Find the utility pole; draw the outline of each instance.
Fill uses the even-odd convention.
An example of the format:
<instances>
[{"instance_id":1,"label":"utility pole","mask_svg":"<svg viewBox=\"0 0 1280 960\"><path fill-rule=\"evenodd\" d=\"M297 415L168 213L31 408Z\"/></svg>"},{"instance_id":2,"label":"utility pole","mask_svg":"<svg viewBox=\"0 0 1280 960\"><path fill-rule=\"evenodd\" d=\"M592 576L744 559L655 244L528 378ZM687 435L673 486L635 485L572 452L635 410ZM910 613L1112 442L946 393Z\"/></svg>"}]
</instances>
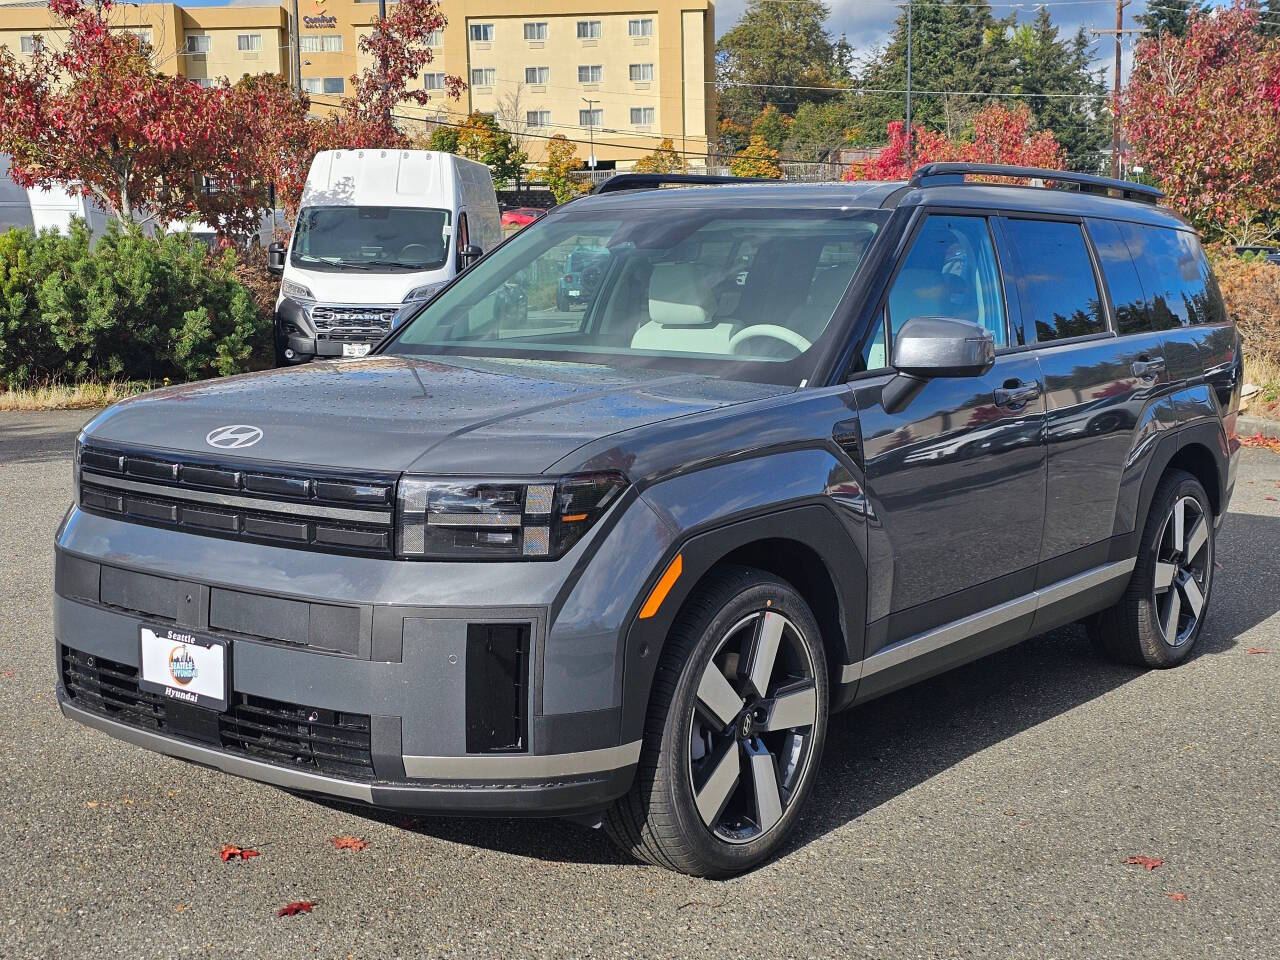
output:
<instances>
[{"instance_id":1,"label":"utility pole","mask_svg":"<svg viewBox=\"0 0 1280 960\"><path fill-rule=\"evenodd\" d=\"M1120 124L1118 106L1121 89L1122 45L1124 34L1144 33L1146 28L1125 28L1123 24L1123 10L1131 0L1116 0L1116 25L1114 30L1091 29L1091 34L1095 36L1114 35L1115 39L1113 88L1113 130L1111 168L1112 178L1120 178Z\"/></svg>"},{"instance_id":2,"label":"utility pole","mask_svg":"<svg viewBox=\"0 0 1280 960\"><path fill-rule=\"evenodd\" d=\"M596 167L596 157L594 151L594 104L599 101L583 97L582 100L588 104L588 116L590 136L590 146L589 167L593 172Z\"/></svg>"},{"instance_id":3,"label":"utility pole","mask_svg":"<svg viewBox=\"0 0 1280 960\"><path fill-rule=\"evenodd\" d=\"M296 92L301 92L301 82L300 29L298 0L292 0L291 44L292 46L293 86Z\"/></svg>"},{"instance_id":4,"label":"utility pole","mask_svg":"<svg viewBox=\"0 0 1280 960\"><path fill-rule=\"evenodd\" d=\"M912 0L907 0L907 40L906 63L906 103L905 116L907 143L907 165L911 167L914 151L914 138L912 124L912 73L913 29Z\"/></svg>"}]
</instances>

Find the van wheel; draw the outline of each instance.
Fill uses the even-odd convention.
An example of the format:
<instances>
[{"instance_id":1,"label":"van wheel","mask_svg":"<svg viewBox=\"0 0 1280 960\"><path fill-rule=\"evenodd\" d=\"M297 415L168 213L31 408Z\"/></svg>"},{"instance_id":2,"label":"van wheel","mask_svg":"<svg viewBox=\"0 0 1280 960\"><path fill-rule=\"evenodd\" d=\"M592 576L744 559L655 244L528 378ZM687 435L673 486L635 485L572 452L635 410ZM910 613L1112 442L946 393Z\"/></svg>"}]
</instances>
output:
<instances>
[{"instance_id":1,"label":"van wheel","mask_svg":"<svg viewBox=\"0 0 1280 960\"><path fill-rule=\"evenodd\" d=\"M669 635L655 679L636 782L605 816L605 830L618 845L642 861L697 876L727 877L752 869L775 853L795 824L818 771L829 707L826 667L820 630L807 604L789 584L759 570L731 566L710 576L684 607Z\"/></svg>"},{"instance_id":2,"label":"van wheel","mask_svg":"<svg viewBox=\"0 0 1280 960\"><path fill-rule=\"evenodd\" d=\"M1197 641L1206 618L1212 583L1215 545L1212 508L1204 488L1193 475L1177 469L1163 477L1154 496L1138 552L1137 564L1124 597L1113 607L1093 618L1088 626L1092 641L1104 654L1120 662L1146 667L1169 668L1186 659Z\"/></svg>"}]
</instances>

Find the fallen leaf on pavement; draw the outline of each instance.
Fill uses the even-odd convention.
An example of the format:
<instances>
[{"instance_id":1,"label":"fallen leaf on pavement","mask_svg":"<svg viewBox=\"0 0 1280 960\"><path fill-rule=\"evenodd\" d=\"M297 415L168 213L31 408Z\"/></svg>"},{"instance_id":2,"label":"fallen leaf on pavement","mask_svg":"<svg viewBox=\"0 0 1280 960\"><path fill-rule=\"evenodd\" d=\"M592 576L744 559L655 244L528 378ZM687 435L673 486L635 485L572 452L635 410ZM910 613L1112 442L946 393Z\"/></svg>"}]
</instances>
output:
<instances>
[{"instance_id":1,"label":"fallen leaf on pavement","mask_svg":"<svg viewBox=\"0 0 1280 960\"><path fill-rule=\"evenodd\" d=\"M276 912L277 917L282 917L293 916L300 913L311 913L315 903L312 901L295 901L287 904Z\"/></svg>"},{"instance_id":2,"label":"fallen leaf on pavement","mask_svg":"<svg viewBox=\"0 0 1280 960\"><path fill-rule=\"evenodd\" d=\"M1169 899L1176 902L1185 902L1188 898L1185 893L1177 892L1172 892L1167 894Z\"/></svg>"},{"instance_id":3,"label":"fallen leaf on pavement","mask_svg":"<svg viewBox=\"0 0 1280 960\"><path fill-rule=\"evenodd\" d=\"M366 848L368 843L359 838L348 835L330 837L330 841L337 850L342 850L347 849L358 852Z\"/></svg>"},{"instance_id":4,"label":"fallen leaf on pavement","mask_svg":"<svg viewBox=\"0 0 1280 960\"><path fill-rule=\"evenodd\" d=\"M1124 861L1126 865L1140 865L1151 871L1163 865L1163 859L1144 856L1134 856L1128 858Z\"/></svg>"},{"instance_id":5,"label":"fallen leaf on pavement","mask_svg":"<svg viewBox=\"0 0 1280 960\"><path fill-rule=\"evenodd\" d=\"M1266 654L1270 651L1266 648L1256 647L1248 647L1247 653L1250 655Z\"/></svg>"},{"instance_id":6,"label":"fallen leaf on pavement","mask_svg":"<svg viewBox=\"0 0 1280 960\"><path fill-rule=\"evenodd\" d=\"M98 801L88 801L85 805L89 808L96 808L100 805Z\"/></svg>"},{"instance_id":7,"label":"fallen leaf on pavement","mask_svg":"<svg viewBox=\"0 0 1280 960\"><path fill-rule=\"evenodd\" d=\"M258 851L251 849L243 849L233 845L228 844L223 846L220 853L223 863L233 859L247 860L261 855Z\"/></svg>"}]
</instances>

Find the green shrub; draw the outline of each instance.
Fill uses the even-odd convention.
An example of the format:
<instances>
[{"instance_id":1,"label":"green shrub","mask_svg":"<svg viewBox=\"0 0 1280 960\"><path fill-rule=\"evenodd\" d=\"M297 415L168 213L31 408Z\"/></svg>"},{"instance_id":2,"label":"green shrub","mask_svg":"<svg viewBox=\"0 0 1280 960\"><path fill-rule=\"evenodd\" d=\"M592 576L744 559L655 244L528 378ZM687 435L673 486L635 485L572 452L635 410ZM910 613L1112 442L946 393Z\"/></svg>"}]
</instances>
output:
<instances>
[{"instance_id":1,"label":"green shrub","mask_svg":"<svg viewBox=\"0 0 1280 960\"><path fill-rule=\"evenodd\" d=\"M111 224L92 246L90 233L82 222L75 222L67 236L18 230L0 236L0 377L11 389L52 380L188 380L240 372L265 363L270 343L271 318L236 275L245 269L232 249L213 255L198 240L182 235L150 236Z\"/></svg>"}]
</instances>

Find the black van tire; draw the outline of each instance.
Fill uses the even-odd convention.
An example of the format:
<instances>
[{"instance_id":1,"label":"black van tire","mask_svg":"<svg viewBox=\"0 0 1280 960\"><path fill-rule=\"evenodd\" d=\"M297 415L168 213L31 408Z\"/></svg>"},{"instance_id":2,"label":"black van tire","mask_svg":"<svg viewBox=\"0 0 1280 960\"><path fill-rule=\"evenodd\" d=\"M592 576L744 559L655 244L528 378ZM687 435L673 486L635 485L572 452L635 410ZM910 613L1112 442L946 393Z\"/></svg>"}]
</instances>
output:
<instances>
[{"instance_id":1,"label":"black van tire","mask_svg":"<svg viewBox=\"0 0 1280 960\"><path fill-rule=\"evenodd\" d=\"M729 877L754 868L777 852L798 819L818 773L828 712L828 691L823 642L817 622L803 598L785 581L756 569L734 566L711 573L684 606L670 632L655 678L634 787L606 813L603 826L615 843L641 861L696 876ZM797 764L781 817L756 838L732 843L720 838L701 818L694 794L692 744L700 685L715 655L726 656L735 627L754 617L766 618L772 611L789 623L784 641L788 646L787 658L811 668L816 707L813 724L795 729L805 739L803 768ZM745 741L730 740L728 750L746 750ZM740 780L743 790L759 790L752 781ZM740 777L756 769L749 757Z\"/></svg>"},{"instance_id":2,"label":"black van tire","mask_svg":"<svg viewBox=\"0 0 1280 960\"><path fill-rule=\"evenodd\" d=\"M1214 568L1214 517L1211 503L1203 486L1193 475L1181 470L1170 470L1161 480L1152 499L1137 554L1137 562L1125 593L1119 602L1090 619L1086 624L1092 643L1102 654L1120 663L1149 668L1168 668L1183 662L1191 653L1203 629L1210 602ZM1156 589L1157 567L1169 559L1169 527L1175 509L1181 502L1184 514L1196 511L1206 534L1201 561L1202 580L1195 583L1203 601L1194 623L1188 623L1185 635L1172 642L1166 639L1160 620L1162 608ZM1189 557L1188 566L1197 557Z\"/></svg>"}]
</instances>

